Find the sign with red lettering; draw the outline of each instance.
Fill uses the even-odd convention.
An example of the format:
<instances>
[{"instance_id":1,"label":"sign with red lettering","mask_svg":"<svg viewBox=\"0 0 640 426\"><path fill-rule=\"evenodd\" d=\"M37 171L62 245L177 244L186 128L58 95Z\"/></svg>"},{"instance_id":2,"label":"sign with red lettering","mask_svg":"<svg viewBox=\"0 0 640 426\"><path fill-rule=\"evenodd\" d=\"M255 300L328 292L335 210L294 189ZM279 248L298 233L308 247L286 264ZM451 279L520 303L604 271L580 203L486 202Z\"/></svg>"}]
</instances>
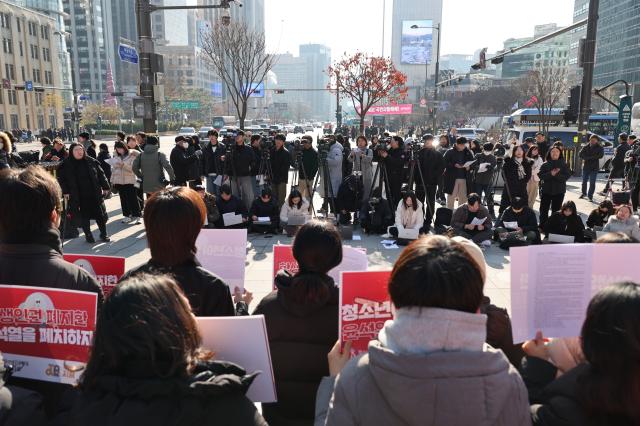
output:
<instances>
[{"instance_id":1,"label":"sign with red lettering","mask_svg":"<svg viewBox=\"0 0 640 426\"><path fill-rule=\"evenodd\" d=\"M59 383L76 384L87 362L95 328L97 311L97 293L36 287L0 285L0 349L5 363L12 366L15 376L25 378Z\"/></svg>"},{"instance_id":2,"label":"sign with red lettering","mask_svg":"<svg viewBox=\"0 0 640 426\"><path fill-rule=\"evenodd\" d=\"M367 351L369 341L377 339L378 333L383 327L385 322L392 319L392 307L387 288L391 271L369 271L365 272L343 272L340 291L339 335L341 343L352 341L352 357Z\"/></svg>"},{"instance_id":3,"label":"sign with red lettering","mask_svg":"<svg viewBox=\"0 0 640 426\"><path fill-rule=\"evenodd\" d=\"M69 262L74 264L82 268L95 278L100 284L106 298L115 287L120 279L124 274L125 270L125 258L121 257L75 254L64 254L64 259Z\"/></svg>"},{"instance_id":4,"label":"sign with red lettering","mask_svg":"<svg viewBox=\"0 0 640 426\"><path fill-rule=\"evenodd\" d=\"M338 285L340 282L340 273L343 271L366 271L368 266L368 260L365 248L347 246L343 246L343 260L338 266L330 271L328 275L332 277ZM274 279L279 270L287 270L293 274L297 272L299 268L297 262L293 256L291 245L273 245L273 251L274 255L273 274Z\"/></svg>"}]
</instances>

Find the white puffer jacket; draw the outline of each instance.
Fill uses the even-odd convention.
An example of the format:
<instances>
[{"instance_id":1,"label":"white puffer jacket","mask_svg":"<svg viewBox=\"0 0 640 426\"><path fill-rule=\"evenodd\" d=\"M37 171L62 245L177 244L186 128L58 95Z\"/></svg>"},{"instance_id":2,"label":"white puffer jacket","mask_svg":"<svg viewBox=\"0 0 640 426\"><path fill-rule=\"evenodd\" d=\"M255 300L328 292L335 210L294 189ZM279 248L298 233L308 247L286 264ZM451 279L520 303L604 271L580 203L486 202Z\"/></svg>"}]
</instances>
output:
<instances>
[{"instance_id":1,"label":"white puffer jacket","mask_svg":"<svg viewBox=\"0 0 640 426\"><path fill-rule=\"evenodd\" d=\"M110 159L109 162L111 166L112 173L111 178L111 184L117 185L136 184L136 176L133 171L132 166L134 161L139 154L138 150L129 150L128 156L122 157L117 155Z\"/></svg>"},{"instance_id":2,"label":"white puffer jacket","mask_svg":"<svg viewBox=\"0 0 640 426\"><path fill-rule=\"evenodd\" d=\"M288 202L285 202L282 206L280 214L280 221L284 224L288 222L288 217L293 216L302 216L309 215L309 202L303 198L302 201L302 205L300 209L294 207L290 207Z\"/></svg>"}]
</instances>

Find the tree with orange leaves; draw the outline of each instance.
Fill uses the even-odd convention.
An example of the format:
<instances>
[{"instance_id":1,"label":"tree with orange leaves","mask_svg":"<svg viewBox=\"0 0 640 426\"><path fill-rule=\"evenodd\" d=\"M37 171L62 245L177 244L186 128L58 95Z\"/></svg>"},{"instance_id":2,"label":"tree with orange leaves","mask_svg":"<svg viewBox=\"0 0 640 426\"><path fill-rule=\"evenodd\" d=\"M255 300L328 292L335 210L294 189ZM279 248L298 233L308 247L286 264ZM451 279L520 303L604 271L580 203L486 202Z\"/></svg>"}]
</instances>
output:
<instances>
[{"instance_id":1,"label":"tree with orange leaves","mask_svg":"<svg viewBox=\"0 0 640 426\"><path fill-rule=\"evenodd\" d=\"M360 133L364 132L364 119L367 113L372 106L384 99L389 103L393 103L403 100L407 95L408 90L405 85L407 78L405 74L397 70L390 58L373 57L361 52L352 55L345 55L336 63L329 67L327 71L333 83L333 87L329 84L328 88L338 88L341 96L350 98L360 119Z\"/></svg>"}]
</instances>

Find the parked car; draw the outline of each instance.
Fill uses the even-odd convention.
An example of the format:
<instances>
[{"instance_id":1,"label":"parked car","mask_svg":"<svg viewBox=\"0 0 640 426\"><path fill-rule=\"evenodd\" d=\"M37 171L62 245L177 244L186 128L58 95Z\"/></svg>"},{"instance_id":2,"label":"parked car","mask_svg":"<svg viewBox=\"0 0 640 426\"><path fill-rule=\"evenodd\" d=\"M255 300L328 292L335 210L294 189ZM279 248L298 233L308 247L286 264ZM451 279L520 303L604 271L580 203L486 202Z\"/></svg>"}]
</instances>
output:
<instances>
[{"instance_id":1,"label":"parked car","mask_svg":"<svg viewBox=\"0 0 640 426\"><path fill-rule=\"evenodd\" d=\"M307 132L313 132L314 130L314 128L312 124L305 124L304 127L304 131Z\"/></svg>"},{"instance_id":2,"label":"parked car","mask_svg":"<svg viewBox=\"0 0 640 426\"><path fill-rule=\"evenodd\" d=\"M179 130L178 135L183 136L192 136L197 135L196 131L194 127L181 127Z\"/></svg>"},{"instance_id":3,"label":"parked car","mask_svg":"<svg viewBox=\"0 0 640 426\"><path fill-rule=\"evenodd\" d=\"M198 135L201 141L205 140L206 142L207 136L207 132L208 134L209 130L213 130L214 128L210 126L204 126L200 128L198 132Z\"/></svg>"},{"instance_id":4,"label":"parked car","mask_svg":"<svg viewBox=\"0 0 640 426\"><path fill-rule=\"evenodd\" d=\"M463 136L468 139L473 139L481 141L482 143L486 142L487 134L485 129L477 128L456 128L458 136Z\"/></svg>"}]
</instances>

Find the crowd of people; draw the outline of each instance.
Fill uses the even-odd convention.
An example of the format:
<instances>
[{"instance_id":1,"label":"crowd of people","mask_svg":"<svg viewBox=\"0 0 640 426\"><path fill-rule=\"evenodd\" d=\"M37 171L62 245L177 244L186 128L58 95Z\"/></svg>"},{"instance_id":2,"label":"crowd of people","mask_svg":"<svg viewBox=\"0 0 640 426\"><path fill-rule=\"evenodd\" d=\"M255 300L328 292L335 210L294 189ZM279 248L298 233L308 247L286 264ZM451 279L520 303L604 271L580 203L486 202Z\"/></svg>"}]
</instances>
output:
<instances>
[{"instance_id":1,"label":"crowd of people","mask_svg":"<svg viewBox=\"0 0 640 426\"><path fill-rule=\"evenodd\" d=\"M80 290L97 293L98 316L89 359L77 386L12 377L10 367L0 363L0 425L125 425L200 425L205 424L244 425L468 424L543 425L635 425L640 423L640 365L640 285L624 281L604 288L591 299L579 337L550 340L543 330L527 342L513 342L509 315L483 295L489 272L481 249L469 238L426 235L406 246L392 267L387 290L395 311L363 355L350 359L351 342L338 342L339 290L328 272L341 263L343 242L336 226L329 221L312 220L301 226L293 240L292 253L299 266L298 272L279 271L274 282L275 289L251 308L253 294L230 286L197 262L195 241L209 216L204 198L195 190L181 185L154 192L146 202L143 218L151 255L148 262L127 272L106 299L97 280L79 267L63 260L60 233L63 191L56 178L39 166L0 171L0 197L11 202L0 202L0 282L11 285ZM261 411L245 395L259 372L247 372L240 366L216 357L214 347L205 349L194 316L237 316L251 313L265 316L278 402L262 404ZM596 242L632 242L624 233L612 233ZM466 214L473 214L480 196L468 196ZM75 161L84 161L86 156L78 144L70 154ZM601 222L609 206L604 206L589 219ZM84 168L89 181L93 166L91 162L68 167ZM514 197L512 204L528 209L526 198ZM290 208L303 208L295 192ZM404 198L407 208L418 205L414 197ZM464 222L459 212L455 223Z\"/></svg>"}]
</instances>

